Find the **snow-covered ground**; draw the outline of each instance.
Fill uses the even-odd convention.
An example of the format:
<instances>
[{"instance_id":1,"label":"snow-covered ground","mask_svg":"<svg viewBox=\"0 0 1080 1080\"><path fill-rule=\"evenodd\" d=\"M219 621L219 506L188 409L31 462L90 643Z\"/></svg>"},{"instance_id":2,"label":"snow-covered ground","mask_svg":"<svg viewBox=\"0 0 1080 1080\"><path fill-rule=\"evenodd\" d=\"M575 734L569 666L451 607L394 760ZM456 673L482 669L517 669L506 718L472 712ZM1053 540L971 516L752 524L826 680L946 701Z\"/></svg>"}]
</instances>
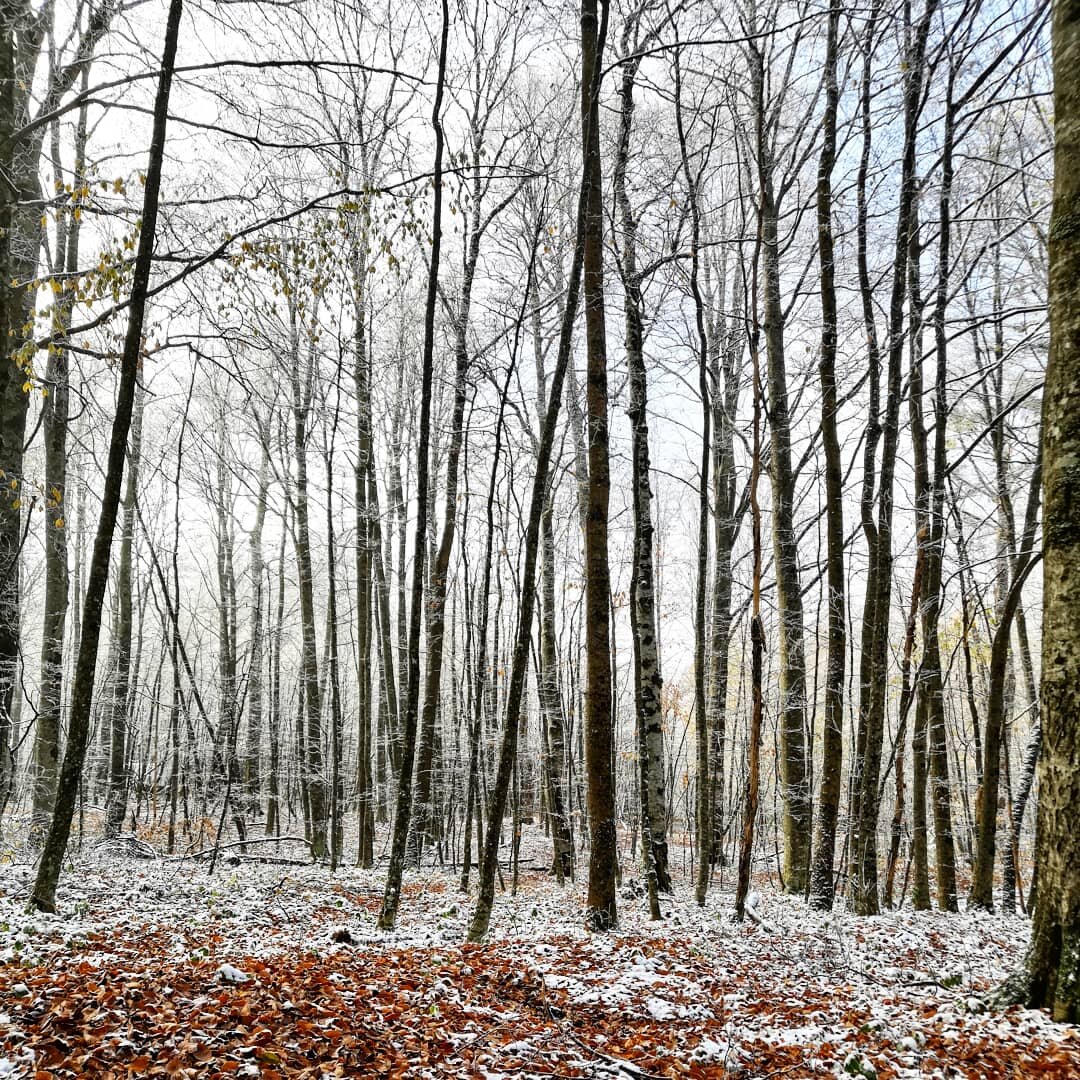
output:
<instances>
[{"instance_id":1,"label":"snow-covered ground","mask_svg":"<svg viewBox=\"0 0 1080 1080\"><path fill-rule=\"evenodd\" d=\"M663 902L665 921L649 923L646 902L625 889L618 932L590 936L583 927L583 882L561 888L546 874L523 868L518 894L498 893L488 945L463 945L472 905L451 868L427 867L408 876L396 931L384 934L375 927L385 871L221 862L211 878L204 861L140 860L90 850L63 876L57 917L26 912L32 867L17 860L0 867L0 1077L285 1076L681 1076L1080 1077L1080 1033L1030 1011L987 1012L981 996L1021 963L1030 926L1020 917L893 912L874 918L810 912L800 900L760 891L754 921L732 923L732 893L714 889L702 910L685 884ZM522 867L540 865L545 844L537 834Z\"/></svg>"}]
</instances>

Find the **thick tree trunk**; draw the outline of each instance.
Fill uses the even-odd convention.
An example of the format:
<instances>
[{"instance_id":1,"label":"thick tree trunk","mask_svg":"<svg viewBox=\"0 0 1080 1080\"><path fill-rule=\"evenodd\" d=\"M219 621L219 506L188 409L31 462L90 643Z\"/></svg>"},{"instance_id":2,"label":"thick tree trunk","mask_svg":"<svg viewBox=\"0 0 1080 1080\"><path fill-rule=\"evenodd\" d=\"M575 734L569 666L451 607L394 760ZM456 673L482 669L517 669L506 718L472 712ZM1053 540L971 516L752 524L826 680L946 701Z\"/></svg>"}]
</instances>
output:
<instances>
[{"instance_id":1,"label":"thick tree trunk","mask_svg":"<svg viewBox=\"0 0 1080 1080\"><path fill-rule=\"evenodd\" d=\"M32 331L35 291L25 287L36 275L40 241L38 168L42 142L41 134L20 140L17 134L30 118L31 86L47 23L25 5L6 4L0 12L0 144L5 150L0 190L0 334L4 343L0 366L0 558L0 814L6 806L14 781L13 712L18 699L16 688L20 650L20 558L23 536L23 457L29 394L26 385L32 375L33 344L27 338Z\"/></svg>"},{"instance_id":2,"label":"thick tree trunk","mask_svg":"<svg viewBox=\"0 0 1080 1080\"><path fill-rule=\"evenodd\" d=\"M1080 501L1080 268L1080 240L1076 229L1080 218L1080 4L1075 0L1056 0L1053 16L1054 111L1056 120L1054 204L1050 233L1050 303L1051 341L1043 404L1044 591L1043 602L1041 711L1045 750L1039 769L1040 794L1035 855L1039 878L1027 972L1027 1003L1033 1007L1048 1007L1056 1021L1080 1023L1080 831L1076 826L1076 807L1080 805L1080 532L1076 509Z\"/></svg>"},{"instance_id":3,"label":"thick tree trunk","mask_svg":"<svg viewBox=\"0 0 1080 1080\"><path fill-rule=\"evenodd\" d=\"M582 59L582 114L584 216L582 293L587 357L586 404L588 460L588 508L585 538L585 650L586 654L585 745L590 841L589 879L587 905L589 926L595 930L606 930L617 925L615 883L617 862L615 796L612 763L613 730L609 610L611 599L608 554L608 515L609 493L607 359L604 307L603 255L604 215L601 168L599 95L600 67L608 21L608 0L582 0L581 17Z\"/></svg>"},{"instance_id":4,"label":"thick tree trunk","mask_svg":"<svg viewBox=\"0 0 1080 1080\"><path fill-rule=\"evenodd\" d=\"M118 7L108 2L87 8L81 30L69 43L74 58L70 63L49 64L43 79L40 70L44 47L53 22L53 6L10 2L0 5L0 279L0 341L4 341L0 365L0 555L0 815L7 804L14 778L15 735L23 696L15 693L20 657L20 554L25 535L23 513L32 499L22 471L29 393L34 384L33 359L36 349L32 339L38 290L28 287L37 274L42 233L39 168L46 125L42 119L51 115L87 68Z\"/></svg>"},{"instance_id":5,"label":"thick tree trunk","mask_svg":"<svg viewBox=\"0 0 1080 1080\"><path fill-rule=\"evenodd\" d=\"M821 784L814 851L810 871L810 903L819 910L831 909L833 901L833 864L841 788L846 631L844 560L843 477L837 420L838 404L836 369L837 317L832 219L832 172L835 165L838 100L837 63L840 9L836 0L829 9L825 66L826 104L822 125L823 143L818 172L817 211L822 319L821 352L819 368L822 393L821 430L825 457L828 635L825 687Z\"/></svg>"}]
</instances>

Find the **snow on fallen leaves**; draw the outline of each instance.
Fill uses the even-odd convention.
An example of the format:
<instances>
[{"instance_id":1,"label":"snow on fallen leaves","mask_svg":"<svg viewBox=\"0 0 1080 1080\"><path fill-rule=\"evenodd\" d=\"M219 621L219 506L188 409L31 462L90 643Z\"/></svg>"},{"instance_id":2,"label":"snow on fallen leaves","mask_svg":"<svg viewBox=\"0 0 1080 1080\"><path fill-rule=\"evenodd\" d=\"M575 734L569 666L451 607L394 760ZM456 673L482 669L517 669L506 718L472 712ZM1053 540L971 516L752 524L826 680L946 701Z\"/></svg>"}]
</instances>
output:
<instances>
[{"instance_id":1,"label":"snow on fallen leaves","mask_svg":"<svg viewBox=\"0 0 1080 1080\"><path fill-rule=\"evenodd\" d=\"M24 915L15 887L0 897L0 1076L24 1078L275 1077L668 1077L1065 1078L1080 1075L1080 1034L1033 1012L986 1013L979 996L1021 957L1026 926L1014 918L893 913L874 919L811 914L797 900L767 896L767 926L730 924L730 896L718 890L703 912L679 886L661 925L648 923L639 903L624 903L619 933L590 937L580 928L578 886L563 892L543 875L528 875L518 896L501 898L490 945L462 945L470 907L437 872L410 883L397 932L386 936L374 929L378 876L349 870L332 880L315 867L272 880L253 868L211 881L200 871L105 866L69 919Z\"/></svg>"}]
</instances>

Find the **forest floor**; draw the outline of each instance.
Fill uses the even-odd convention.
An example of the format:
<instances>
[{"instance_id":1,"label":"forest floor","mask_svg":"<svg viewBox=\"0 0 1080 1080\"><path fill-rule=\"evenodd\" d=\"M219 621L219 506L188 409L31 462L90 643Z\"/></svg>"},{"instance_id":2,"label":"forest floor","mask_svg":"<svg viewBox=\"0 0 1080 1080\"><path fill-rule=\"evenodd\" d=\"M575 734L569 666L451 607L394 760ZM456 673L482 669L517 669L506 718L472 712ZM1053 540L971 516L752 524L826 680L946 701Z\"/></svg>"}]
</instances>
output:
<instances>
[{"instance_id":1,"label":"forest floor","mask_svg":"<svg viewBox=\"0 0 1080 1080\"><path fill-rule=\"evenodd\" d=\"M255 1077L637 1077L1080 1077L1080 1032L1031 1011L987 1012L981 996L1021 963L1030 925L1021 917L893 912L874 918L809 912L804 902L767 891L752 894L757 920L733 925L727 882L699 909L684 882L663 902L664 922L649 923L646 902L625 882L618 932L590 936L583 927L583 882L561 888L537 867L547 846L538 834L528 837L518 891L498 894L488 945L462 945L472 908L450 868L426 868L408 876L395 933L377 931L385 863L372 871L221 861L212 877L204 861L129 858L89 844L62 879L57 917L26 912L33 865L14 851L0 864L0 1078Z\"/></svg>"}]
</instances>

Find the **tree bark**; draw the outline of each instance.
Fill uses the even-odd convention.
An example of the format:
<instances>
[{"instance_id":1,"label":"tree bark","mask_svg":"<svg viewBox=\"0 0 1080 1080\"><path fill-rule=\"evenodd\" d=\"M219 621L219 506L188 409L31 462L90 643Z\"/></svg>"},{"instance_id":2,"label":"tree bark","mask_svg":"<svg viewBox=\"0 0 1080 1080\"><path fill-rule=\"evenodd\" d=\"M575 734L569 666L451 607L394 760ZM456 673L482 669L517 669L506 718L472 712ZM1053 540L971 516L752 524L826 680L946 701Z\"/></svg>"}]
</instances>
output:
<instances>
[{"instance_id":1,"label":"tree bark","mask_svg":"<svg viewBox=\"0 0 1080 1080\"><path fill-rule=\"evenodd\" d=\"M136 502L138 495L138 482L144 390L137 385L127 455L128 462L125 492L122 507L120 555L115 588L117 595L117 619L114 626L115 662L110 699L105 714L108 718L109 744L109 764L105 824L105 836L112 837L119 835L127 807L129 779L127 765L130 703L133 599L134 585L132 571Z\"/></svg>"},{"instance_id":2,"label":"tree bark","mask_svg":"<svg viewBox=\"0 0 1080 1080\"><path fill-rule=\"evenodd\" d=\"M1080 4L1075 0L1056 0L1053 10L1054 111L1056 120L1054 201L1050 235L1050 310L1051 340L1043 403L1044 568L1041 709L1045 751L1039 766L1040 793L1036 847L1039 880L1027 966L1027 1004L1048 1008L1056 1021L1080 1023L1080 831L1076 826L1076 808L1080 803L1080 535L1076 509L1080 499L1080 295Z\"/></svg>"},{"instance_id":3,"label":"tree bark","mask_svg":"<svg viewBox=\"0 0 1080 1080\"><path fill-rule=\"evenodd\" d=\"M82 621L82 631L72 695L68 742L62 764L53 816L33 888L31 903L41 911L54 911L56 889L66 848L83 766L92 708L94 682L103 602L108 579L110 551L120 503L126 449L133 408L156 229L169 100L182 10L182 0L170 0L157 92L145 188L142 221L131 290L128 322L120 364L120 379L103 491L102 505L89 572Z\"/></svg>"},{"instance_id":4,"label":"tree bark","mask_svg":"<svg viewBox=\"0 0 1080 1080\"><path fill-rule=\"evenodd\" d=\"M752 47L751 92L756 104L755 150L759 184L763 264L763 322L767 374L770 442L769 473L772 490L772 526L779 624L780 740L780 771L783 794L783 884L786 891L800 896L807 890L811 841L811 804L805 730L807 701L804 621L797 538L794 519L795 477L793 467L780 277L779 204L774 188L773 148L768 144L764 60L761 50Z\"/></svg>"},{"instance_id":5,"label":"tree bark","mask_svg":"<svg viewBox=\"0 0 1080 1080\"><path fill-rule=\"evenodd\" d=\"M544 413L524 542L524 563L521 578L518 622L513 646L502 739L488 809L488 818L481 859L478 897L468 932L469 942L482 941L489 927L494 898L494 886L498 862L499 841L516 753L536 594L536 569L543 512L548 495L549 475L559 411L570 364L575 320L580 297L591 196L589 178L589 163L583 163L577 210L575 242L562 312L558 349ZM582 137L584 146L590 142L589 127L597 121L599 112L587 107L587 101L598 87L600 50L606 28L607 3L602 8L604 17L599 36L595 29L595 6L591 34L587 35L583 8L583 54L587 37L592 40L594 64L583 75ZM608 616L606 601L602 617L606 629ZM605 681L609 680L606 656L604 660Z\"/></svg>"},{"instance_id":6,"label":"tree bark","mask_svg":"<svg viewBox=\"0 0 1080 1080\"><path fill-rule=\"evenodd\" d=\"M74 520L69 511L67 483L67 452L70 355L63 342L49 351L46 374L48 396L43 405L43 436L45 459L45 585L39 702L31 774L32 800L31 841L35 846L44 839L55 799L61 743L61 718L64 665L64 634L69 601L69 582L67 537ZM57 231L57 271L72 275L78 270L81 215L70 212L62 218ZM88 110L85 105L79 112L74 145L75 176L84 176ZM70 291L56 300L56 326L63 331L70 327L72 301ZM54 176L62 173L59 121L50 126ZM89 64L82 77L82 89L87 89Z\"/></svg>"},{"instance_id":7,"label":"tree bark","mask_svg":"<svg viewBox=\"0 0 1080 1080\"><path fill-rule=\"evenodd\" d=\"M633 57L622 64L620 128L616 161L613 176L613 191L619 211L621 231L621 272L624 300L625 344L630 392L628 411L632 437L631 459L634 521L634 533L629 605L634 655L633 667L636 726L638 734L643 859L647 875L653 875L657 890L671 892L671 880L668 865L664 747L661 708L662 682L657 644L650 449L647 410L647 377L644 353L643 301L637 258L637 221L627 192L626 179L633 127L635 79L640 61ZM623 41L623 52L639 51L631 30L636 30L636 19L628 22Z\"/></svg>"},{"instance_id":8,"label":"tree bark","mask_svg":"<svg viewBox=\"0 0 1080 1080\"><path fill-rule=\"evenodd\" d=\"M295 477L291 499L294 518L294 547L296 555L301 627L301 676L303 688L303 715L298 714L298 749L301 753L303 785L306 794L305 805L310 825L310 840L313 857L321 858L328 853L328 835L329 797L323 757L323 723L318 668L318 654L309 512L309 494L307 448L314 379L314 343L301 343L301 327L295 304L290 297L290 375L292 406L292 435ZM307 360L302 371L302 354L307 352Z\"/></svg>"},{"instance_id":9,"label":"tree bark","mask_svg":"<svg viewBox=\"0 0 1080 1080\"><path fill-rule=\"evenodd\" d=\"M821 429L825 460L828 628L821 782L814 851L810 871L810 904L818 910L830 910L834 901L833 868L841 786L843 738L843 705L846 651L846 617L844 561L843 474L837 422L838 404L836 368L837 338L837 315L832 217L832 177L836 156L836 133L839 96L837 69L840 8L837 1L829 9L825 66L826 105L822 125L822 148L818 169L817 211L822 327L819 369L822 394Z\"/></svg>"},{"instance_id":10,"label":"tree bark","mask_svg":"<svg viewBox=\"0 0 1080 1080\"><path fill-rule=\"evenodd\" d=\"M587 909L590 928L601 931L617 925L615 884L617 853L614 779L612 767L613 732L609 608L611 599L608 554L608 516L609 494L607 357L604 309L603 255L604 226L599 121L600 67L608 21L609 0L582 0L581 17L582 60L581 93L584 211L582 297L584 310L587 359L586 404L588 467L587 525L585 535L585 650L586 654L585 745L590 851Z\"/></svg>"}]
</instances>

